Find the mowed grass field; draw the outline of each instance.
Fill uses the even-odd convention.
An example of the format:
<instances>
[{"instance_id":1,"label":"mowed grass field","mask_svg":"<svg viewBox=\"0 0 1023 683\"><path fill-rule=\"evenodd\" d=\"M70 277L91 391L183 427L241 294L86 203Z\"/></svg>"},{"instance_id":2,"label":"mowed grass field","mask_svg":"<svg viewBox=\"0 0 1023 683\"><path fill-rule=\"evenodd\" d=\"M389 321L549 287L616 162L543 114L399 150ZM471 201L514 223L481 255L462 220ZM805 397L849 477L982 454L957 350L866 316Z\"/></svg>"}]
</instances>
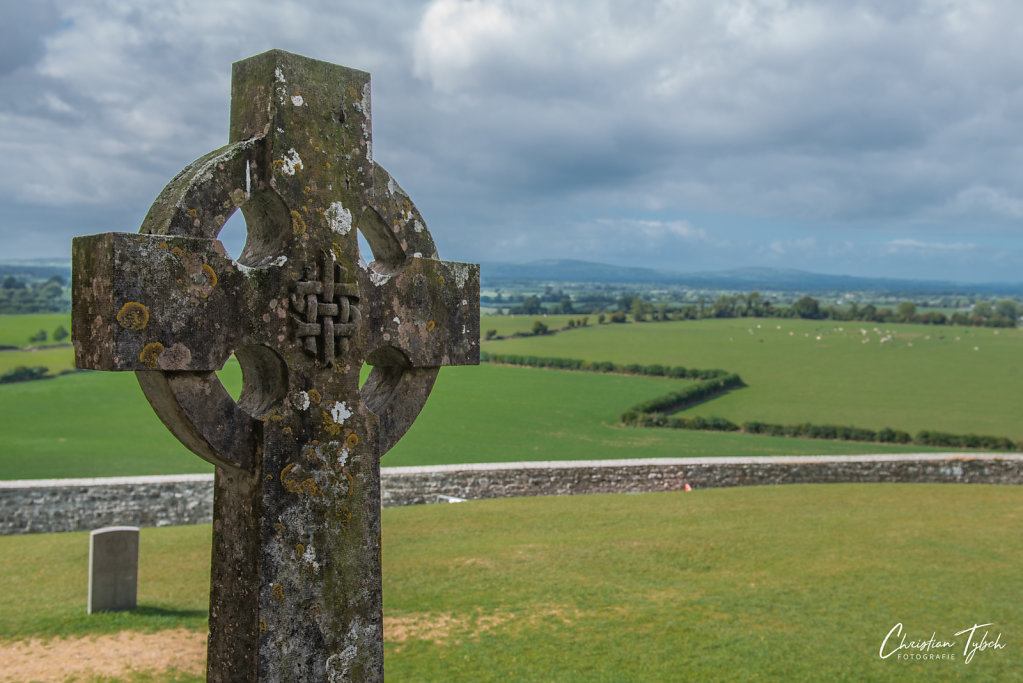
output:
<instances>
[{"instance_id":1,"label":"mowed grass field","mask_svg":"<svg viewBox=\"0 0 1023 683\"><path fill-rule=\"evenodd\" d=\"M685 415L722 416L738 423L754 420L785 424L804 423L850 425L878 430L886 426L914 433L923 429L1023 438L1023 332L1016 330L892 324L884 325L822 321L760 319L727 319L684 322L609 324L547 336L485 342L482 347L490 352L557 356L623 363L657 363L699 368L721 368L739 373L749 386L686 411Z\"/></svg>"},{"instance_id":2,"label":"mowed grass field","mask_svg":"<svg viewBox=\"0 0 1023 683\"><path fill-rule=\"evenodd\" d=\"M1023 663L1023 536L1021 487L862 484L743 488L657 494L492 500L384 510L383 545L386 673L391 681L929 680L1015 680ZM142 530L138 612L87 616L85 612L88 534L0 537L0 589L6 597L0 624L3 639L172 628L204 629L209 573L210 526ZM899 622L911 640L957 640L953 661L907 661L878 656L884 636ZM975 624L992 624L984 630L1006 647L977 652L970 663L964 662L965 637L952 635Z\"/></svg>"}]
</instances>

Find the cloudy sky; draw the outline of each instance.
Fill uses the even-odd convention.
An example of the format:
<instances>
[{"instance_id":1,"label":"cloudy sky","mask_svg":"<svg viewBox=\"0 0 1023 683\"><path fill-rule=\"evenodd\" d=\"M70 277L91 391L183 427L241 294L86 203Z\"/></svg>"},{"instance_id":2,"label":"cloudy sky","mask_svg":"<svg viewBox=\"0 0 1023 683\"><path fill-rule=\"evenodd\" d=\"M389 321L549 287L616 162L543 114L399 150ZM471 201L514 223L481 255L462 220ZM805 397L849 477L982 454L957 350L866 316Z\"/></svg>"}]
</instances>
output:
<instances>
[{"instance_id":1,"label":"cloudy sky","mask_svg":"<svg viewBox=\"0 0 1023 683\"><path fill-rule=\"evenodd\" d=\"M1023 50L1017 49L1023 4L1009 0L677 0L673 1L415 0L157 0L0 1L0 258L68 256L71 236L111 230L135 231L161 187L193 159L226 143L231 63L275 47L373 73L374 156L410 194L427 220L443 258L479 262L570 258L689 271L749 266L787 267L826 273L985 281L1023 281Z\"/></svg>"}]
</instances>

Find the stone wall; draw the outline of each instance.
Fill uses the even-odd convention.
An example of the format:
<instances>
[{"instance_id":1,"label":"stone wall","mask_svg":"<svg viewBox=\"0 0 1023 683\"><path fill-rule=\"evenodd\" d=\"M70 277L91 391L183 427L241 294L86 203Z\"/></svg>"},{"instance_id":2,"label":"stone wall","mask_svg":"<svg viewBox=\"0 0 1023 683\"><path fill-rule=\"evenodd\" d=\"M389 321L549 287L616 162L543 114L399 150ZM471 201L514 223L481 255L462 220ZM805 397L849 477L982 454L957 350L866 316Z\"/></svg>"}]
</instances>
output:
<instances>
[{"instance_id":1,"label":"stone wall","mask_svg":"<svg viewBox=\"0 0 1023 683\"><path fill-rule=\"evenodd\" d=\"M713 458L505 463L424 467L389 468L385 470L382 492L384 507L436 502L439 496L476 499L520 496L647 492L681 490L688 484L694 489L776 484L866 482L1022 484L1023 480L1023 455L927 454L916 455L759 457L755 458Z\"/></svg>"},{"instance_id":2,"label":"stone wall","mask_svg":"<svg viewBox=\"0 0 1023 683\"><path fill-rule=\"evenodd\" d=\"M0 535L90 530L108 526L134 526L147 527L207 523L211 521L213 496L213 474L82 479L29 480L0 482Z\"/></svg>"},{"instance_id":3,"label":"stone wall","mask_svg":"<svg viewBox=\"0 0 1023 683\"><path fill-rule=\"evenodd\" d=\"M385 507L430 503L453 499L478 499L521 496L648 492L709 488L800 483L893 482L971 483L1020 485L1023 481L1023 455L973 454L772 457L540 462L382 468L382 500ZM157 526L204 523L211 522L212 498L212 475L185 475L181 476L16 481L0 483L0 535L85 530L114 525Z\"/></svg>"}]
</instances>

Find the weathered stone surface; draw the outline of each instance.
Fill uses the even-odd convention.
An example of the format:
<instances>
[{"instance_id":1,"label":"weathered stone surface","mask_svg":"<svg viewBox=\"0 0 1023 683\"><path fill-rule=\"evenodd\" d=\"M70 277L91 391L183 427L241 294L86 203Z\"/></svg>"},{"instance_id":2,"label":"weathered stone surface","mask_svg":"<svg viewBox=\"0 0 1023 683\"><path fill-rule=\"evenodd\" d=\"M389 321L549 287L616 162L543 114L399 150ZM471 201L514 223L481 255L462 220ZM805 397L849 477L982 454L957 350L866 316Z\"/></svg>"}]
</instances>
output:
<instances>
[{"instance_id":1,"label":"weathered stone surface","mask_svg":"<svg viewBox=\"0 0 1023 683\"><path fill-rule=\"evenodd\" d=\"M1023 455L928 454L915 456L803 456L768 458L718 458L514 463L386 468L383 479L383 505L387 507L438 502L439 495L471 500L503 497L680 491L688 484L696 489L747 486L824 483L958 483L1023 485Z\"/></svg>"},{"instance_id":2,"label":"weathered stone surface","mask_svg":"<svg viewBox=\"0 0 1023 683\"><path fill-rule=\"evenodd\" d=\"M379 458L406 432L426 401L440 366L479 362L479 271L476 265L440 262L426 224L406 194L372 158L369 74L273 50L234 65L230 144L197 160L171 181L154 203L138 235L108 234L77 238L73 246L73 335L79 367L136 371L141 387L165 425L191 450L216 465L209 680L375 680L382 676L382 622L380 589ZM243 210L250 233L237 263L228 258L215 236L235 208ZM233 352L243 368L244 387L236 404L214 374ZM376 260L368 266L358 251L357 230L364 233ZM375 367L362 390L359 377L364 361Z\"/></svg>"},{"instance_id":3,"label":"weathered stone surface","mask_svg":"<svg viewBox=\"0 0 1023 683\"><path fill-rule=\"evenodd\" d=\"M107 526L123 526L154 527L206 523L211 521L213 497L212 475L175 475L155 477L126 477L83 479L0 481L0 535L85 531Z\"/></svg>"},{"instance_id":4,"label":"weathered stone surface","mask_svg":"<svg viewBox=\"0 0 1023 683\"><path fill-rule=\"evenodd\" d=\"M139 548L139 528L126 526L96 529L90 533L89 572L89 582L87 612L118 611L135 609L137 602L138 564Z\"/></svg>"}]
</instances>

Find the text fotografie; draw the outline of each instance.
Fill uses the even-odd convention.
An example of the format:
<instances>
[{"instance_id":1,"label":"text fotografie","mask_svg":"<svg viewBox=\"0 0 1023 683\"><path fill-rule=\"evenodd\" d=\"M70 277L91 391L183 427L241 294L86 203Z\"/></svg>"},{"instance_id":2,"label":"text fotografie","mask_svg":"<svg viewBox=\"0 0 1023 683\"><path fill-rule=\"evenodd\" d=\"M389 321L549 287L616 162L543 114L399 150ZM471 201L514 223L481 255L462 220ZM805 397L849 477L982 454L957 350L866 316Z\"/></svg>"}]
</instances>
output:
<instances>
[{"instance_id":1,"label":"text fotografie","mask_svg":"<svg viewBox=\"0 0 1023 683\"><path fill-rule=\"evenodd\" d=\"M900 621L892 627L882 642L879 652L880 659L887 659L895 654L897 660L954 660L958 657L957 641L939 639L934 631L929 639L910 639ZM976 653L988 650L1001 650L1007 646L1001 642L1001 633L997 634L992 641L989 630L984 631L978 636L978 631L994 624L984 623L960 630L954 633L954 637L967 636L962 651L965 663L970 663Z\"/></svg>"}]
</instances>

